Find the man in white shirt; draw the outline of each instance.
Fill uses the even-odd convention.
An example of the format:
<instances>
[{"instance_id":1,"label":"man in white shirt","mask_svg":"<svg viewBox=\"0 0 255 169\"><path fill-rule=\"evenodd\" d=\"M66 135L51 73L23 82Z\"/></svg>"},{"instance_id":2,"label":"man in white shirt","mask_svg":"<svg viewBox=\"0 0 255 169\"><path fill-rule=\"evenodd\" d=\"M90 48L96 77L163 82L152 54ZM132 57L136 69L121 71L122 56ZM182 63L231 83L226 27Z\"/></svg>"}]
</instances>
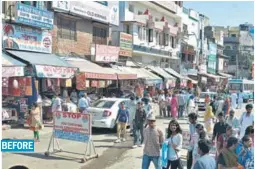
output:
<instances>
[{"instance_id":1,"label":"man in white shirt","mask_svg":"<svg viewBox=\"0 0 255 169\"><path fill-rule=\"evenodd\" d=\"M62 111L62 102L60 96L60 94L56 95L56 97L53 102L52 107L52 112Z\"/></svg>"},{"instance_id":2,"label":"man in white shirt","mask_svg":"<svg viewBox=\"0 0 255 169\"><path fill-rule=\"evenodd\" d=\"M246 112L243 113L240 119L240 129L241 127L240 138L242 138L244 136L246 128L249 126L254 125L254 116L252 112L253 106L252 104L247 104L246 107Z\"/></svg>"},{"instance_id":3,"label":"man in white shirt","mask_svg":"<svg viewBox=\"0 0 255 169\"><path fill-rule=\"evenodd\" d=\"M231 95L231 105L232 109L236 109L237 107L237 103L236 105L237 101L237 95L234 91Z\"/></svg>"},{"instance_id":4,"label":"man in white shirt","mask_svg":"<svg viewBox=\"0 0 255 169\"><path fill-rule=\"evenodd\" d=\"M242 89L238 94L238 102L237 109L242 109L243 101L243 94Z\"/></svg>"}]
</instances>

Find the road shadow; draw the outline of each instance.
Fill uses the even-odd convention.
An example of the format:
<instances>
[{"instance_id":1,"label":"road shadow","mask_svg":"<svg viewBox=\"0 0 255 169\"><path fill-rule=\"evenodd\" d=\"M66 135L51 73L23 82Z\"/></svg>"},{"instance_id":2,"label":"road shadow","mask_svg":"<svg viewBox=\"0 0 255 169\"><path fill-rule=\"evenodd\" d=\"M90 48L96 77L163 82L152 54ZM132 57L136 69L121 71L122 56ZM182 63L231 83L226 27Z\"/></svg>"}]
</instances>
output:
<instances>
[{"instance_id":1,"label":"road shadow","mask_svg":"<svg viewBox=\"0 0 255 169\"><path fill-rule=\"evenodd\" d=\"M97 148L110 148L114 149L112 148L117 149L131 149L132 148L130 144L130 147L129 145L125 146L121 145L123 146L109 145L102 145L98 146L94 146Z\"/></svg>"},{"instance_id":2,"label":"road shadow","mask_svg":"<svg viewBox=\"0 0 255 169\"><path fill-rule=\"evenodd\" d=\"M49 156L45 156L45 154L43 153L12 153L14 154L24 156L35 158L46 160L65 160L77 162L81 162L82 157L83 159L84 154L80 154L71 152L70 153L75 154L77 154L81 156L80 158L67 156L65 155L61 155L60 152L58 154L54 153L56 154L50 154ZM68 153L70 152L64 151L67 153Z\"/></svg>"},{"instance_id":3,"label":"road shadow","mask_svg":"<svg viewBox=\"0 0 255 169\"><path fill-rule=\"evenodd\" d=\"M102 140L93 140L93 142L103 142L112 143L117 139L106 139Z\"/></svg>"}]
</instances>

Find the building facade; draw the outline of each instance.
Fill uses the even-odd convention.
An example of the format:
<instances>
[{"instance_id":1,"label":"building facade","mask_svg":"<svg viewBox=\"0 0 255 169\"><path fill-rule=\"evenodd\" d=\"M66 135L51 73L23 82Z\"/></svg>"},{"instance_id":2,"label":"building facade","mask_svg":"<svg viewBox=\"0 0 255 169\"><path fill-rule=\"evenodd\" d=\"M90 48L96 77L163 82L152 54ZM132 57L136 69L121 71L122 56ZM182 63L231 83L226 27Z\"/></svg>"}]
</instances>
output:
<instances>
[{"instance_id":1,"label":"building facade","mask_svg":"<svg viewBox=\"0 0 255 169\"><path fill-rule=\"evenodd\" d=\"M120 23L118 28L112 28L112 34L113 44L115 44L118 39L114 38L119 32L123 32L132 35L132 45L133 47L132 56L126 57L122 59L130 60L136 64L143 64L145 67L146 65L159 66L165 68L169 67L173 64L170 63L178 63L180 47L179 43L178 36L181 30L181 17L177 16L178 11L182 6L181 2L169 2L165 1L159 2L154 1L146 2L134 2L130 1L124 2L120 2Z\"/></svg>"}]
</instances>

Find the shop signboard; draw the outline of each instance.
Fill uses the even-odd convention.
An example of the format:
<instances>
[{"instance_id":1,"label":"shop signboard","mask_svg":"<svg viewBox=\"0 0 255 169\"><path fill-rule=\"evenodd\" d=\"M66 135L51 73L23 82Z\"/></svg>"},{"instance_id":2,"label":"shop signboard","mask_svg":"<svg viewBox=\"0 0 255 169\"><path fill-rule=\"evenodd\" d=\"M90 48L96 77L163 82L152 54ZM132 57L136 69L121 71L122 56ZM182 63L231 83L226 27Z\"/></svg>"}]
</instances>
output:
<instances>
[{"instance_id":1,"label":"shop signboard","mask_svg":"<svg viewBox=\"0 0 255 169\"><path fill-rule=\"evenodd\" d=\"M224 70L224 59L223 58L219 58L218 61L218 71L220 71L220 72Z\"/></svg>"},{"instance_id":2,"label":"shop signboard","mask_svg":"<svg viewBox=\"0 0 255 169\"><path fill-rule=\"evenodd\" d=\"M95 50L95 54L94 61L97 62L118 62L120 48L115 46L101 45L97 45L99 44L95 45L96 49Z\"/></svg>"},{"instance_id":3,"label":"shop signboard","mask_svg":"<svg viewBox=\"0 0 255 169\"><path fill-rule=\"evenodd\" d=\"M33 28L27 26L8 24L4 24L3 27L2 36L3 34L2 40L3 38L2 44L3 42L3 48L15 49L22 50L39 52L46 53L51 53L52 51L52 34L47 31L43 31L39 29Z\"/></svg>"},{"instance_id":4,"label":"shop signboard","mask_svg":"<svg viewBox=\"0 0 255 169\"><path fill-rule=\"evenodd\" d=\"M53 23L54 17L54 13L50 11L40 9L30 5L23 4L18 2L17 4L16 2L16 7L15 22L23 24L40 28L51 29L53 29L53 27L54 21Z\"/></svg>"},{"instance_id":5,"label":"shop signboard","mask_svg":"<svg viewBox=\"0 0 255 169\"><path fill-rule=\"evenodd\" d=\"M64 78L68 79L73 77L75 74L77 70L77 68L65 67L50 66L46 65L35 65L37 77L46 78Z\"/></svg>"},{"instance_id":6,"label":"shop signboard","mask_svg":"<svg viewBox=\"0 0 255 169\"><path fill-rule=\"evenodd\" d=\"M24 67L22 66L3 66L2 69L2 77L19 77L17 76L21 77L24 76Z\"/></svg>"},{"instance_id":7,"label":"shop signboard","mask_svg":"<svg viewBox=\"0 0 255 169\"><path fill-rule=\"evenodd\" d=\"M117 1L110 1L106 4L108 5L102 5L101 3L90 1L70 1L70 12L74 14L75 14L89 18L94 19L92 20L97 20L101 22L108 23L118 26L119 24L119 2Z\"/></svg>"},{"instance_id":8,"label":"shop signboard","mask_svg":"<svg viewBox=\"0 0 255 169\"><path fill-rule=\"evenodd\" d=\"M208 61L207 72L212 74L216 74L217 64L217 45L213 43L210 42L209 45L209 50Z\"/></svg>"},{"instance_id":9,"label":"shop signboard","mask_svg":"<svg viewBox=\"0 0 255 169\"><path fill-rule=\"evenodd\" d=\"M129 34L121 32L120 35L120 50L119 55L122 56L132 57L132 50L133 40L133 36Z\"/></svg>"},{"instance_id":10,"label":"shop signboard","mask_svg":"<svg viewBox=\"0 0 255 169\"><path fill-rule=\"evenodd\" d=\"M59 10L60 11L64 11L68 12L70 9L70 1L52 1L52 8L55 9Z\"/></svg>"},{"instance_id":11,"label":"shop signboard","mask_svg":"<svg viewBox=\"0 0 255 169\"><path fill-rule=\"evenodd\" d=\"M91 118L90 114L73 113L69 112L56 112L54 120L54 133L56 138L74 141L81 142L88 142L90 138L91 134Z\"/></svg>"}]
</instances>

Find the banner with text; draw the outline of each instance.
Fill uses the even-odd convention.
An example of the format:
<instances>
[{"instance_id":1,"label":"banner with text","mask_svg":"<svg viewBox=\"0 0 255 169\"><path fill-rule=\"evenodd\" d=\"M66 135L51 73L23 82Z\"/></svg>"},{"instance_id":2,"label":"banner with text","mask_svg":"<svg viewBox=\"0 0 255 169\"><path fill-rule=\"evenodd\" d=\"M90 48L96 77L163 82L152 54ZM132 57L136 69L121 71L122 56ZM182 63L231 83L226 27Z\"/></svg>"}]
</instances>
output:
<instances>
[{"instance_id":1,"label":"banner with text","mask_svg":"<svg viewBox=\"0 0 255 169\"><path fill-rule=\"evenodd\" d=\"M65 78L67 79L71 78L75 75L77 68L65 67L59 67L43 65L35 65L37 77L50 78Z\"/></svg>"},{"instance_id":2,"label":"banner with text","mask_svg":"<svg viewBox=\"0 0 255 169\"><path fill-rule=\"evenodd\" d=\"M57 112L55 113L54 124L54 133L56 138L62 139L75 141L82 142L88 142L90 138L91 134L91 118L90 114L73 113L69 112Z\"/></svg>"},{"instance_id":3,"label":"banner with text","mask_svg":"<svg viewBox=\"0 0 255 169\"><path fill-rule=\"evenodd\" d=\"M51 53L52 51L52 37L51 33L47 31L43 31L39 29L33 28L27 26L8 24L3 24L2 37L3 48L17 49L22 50L40 52L47 53Z\"/></svg>"}]
</instances>

